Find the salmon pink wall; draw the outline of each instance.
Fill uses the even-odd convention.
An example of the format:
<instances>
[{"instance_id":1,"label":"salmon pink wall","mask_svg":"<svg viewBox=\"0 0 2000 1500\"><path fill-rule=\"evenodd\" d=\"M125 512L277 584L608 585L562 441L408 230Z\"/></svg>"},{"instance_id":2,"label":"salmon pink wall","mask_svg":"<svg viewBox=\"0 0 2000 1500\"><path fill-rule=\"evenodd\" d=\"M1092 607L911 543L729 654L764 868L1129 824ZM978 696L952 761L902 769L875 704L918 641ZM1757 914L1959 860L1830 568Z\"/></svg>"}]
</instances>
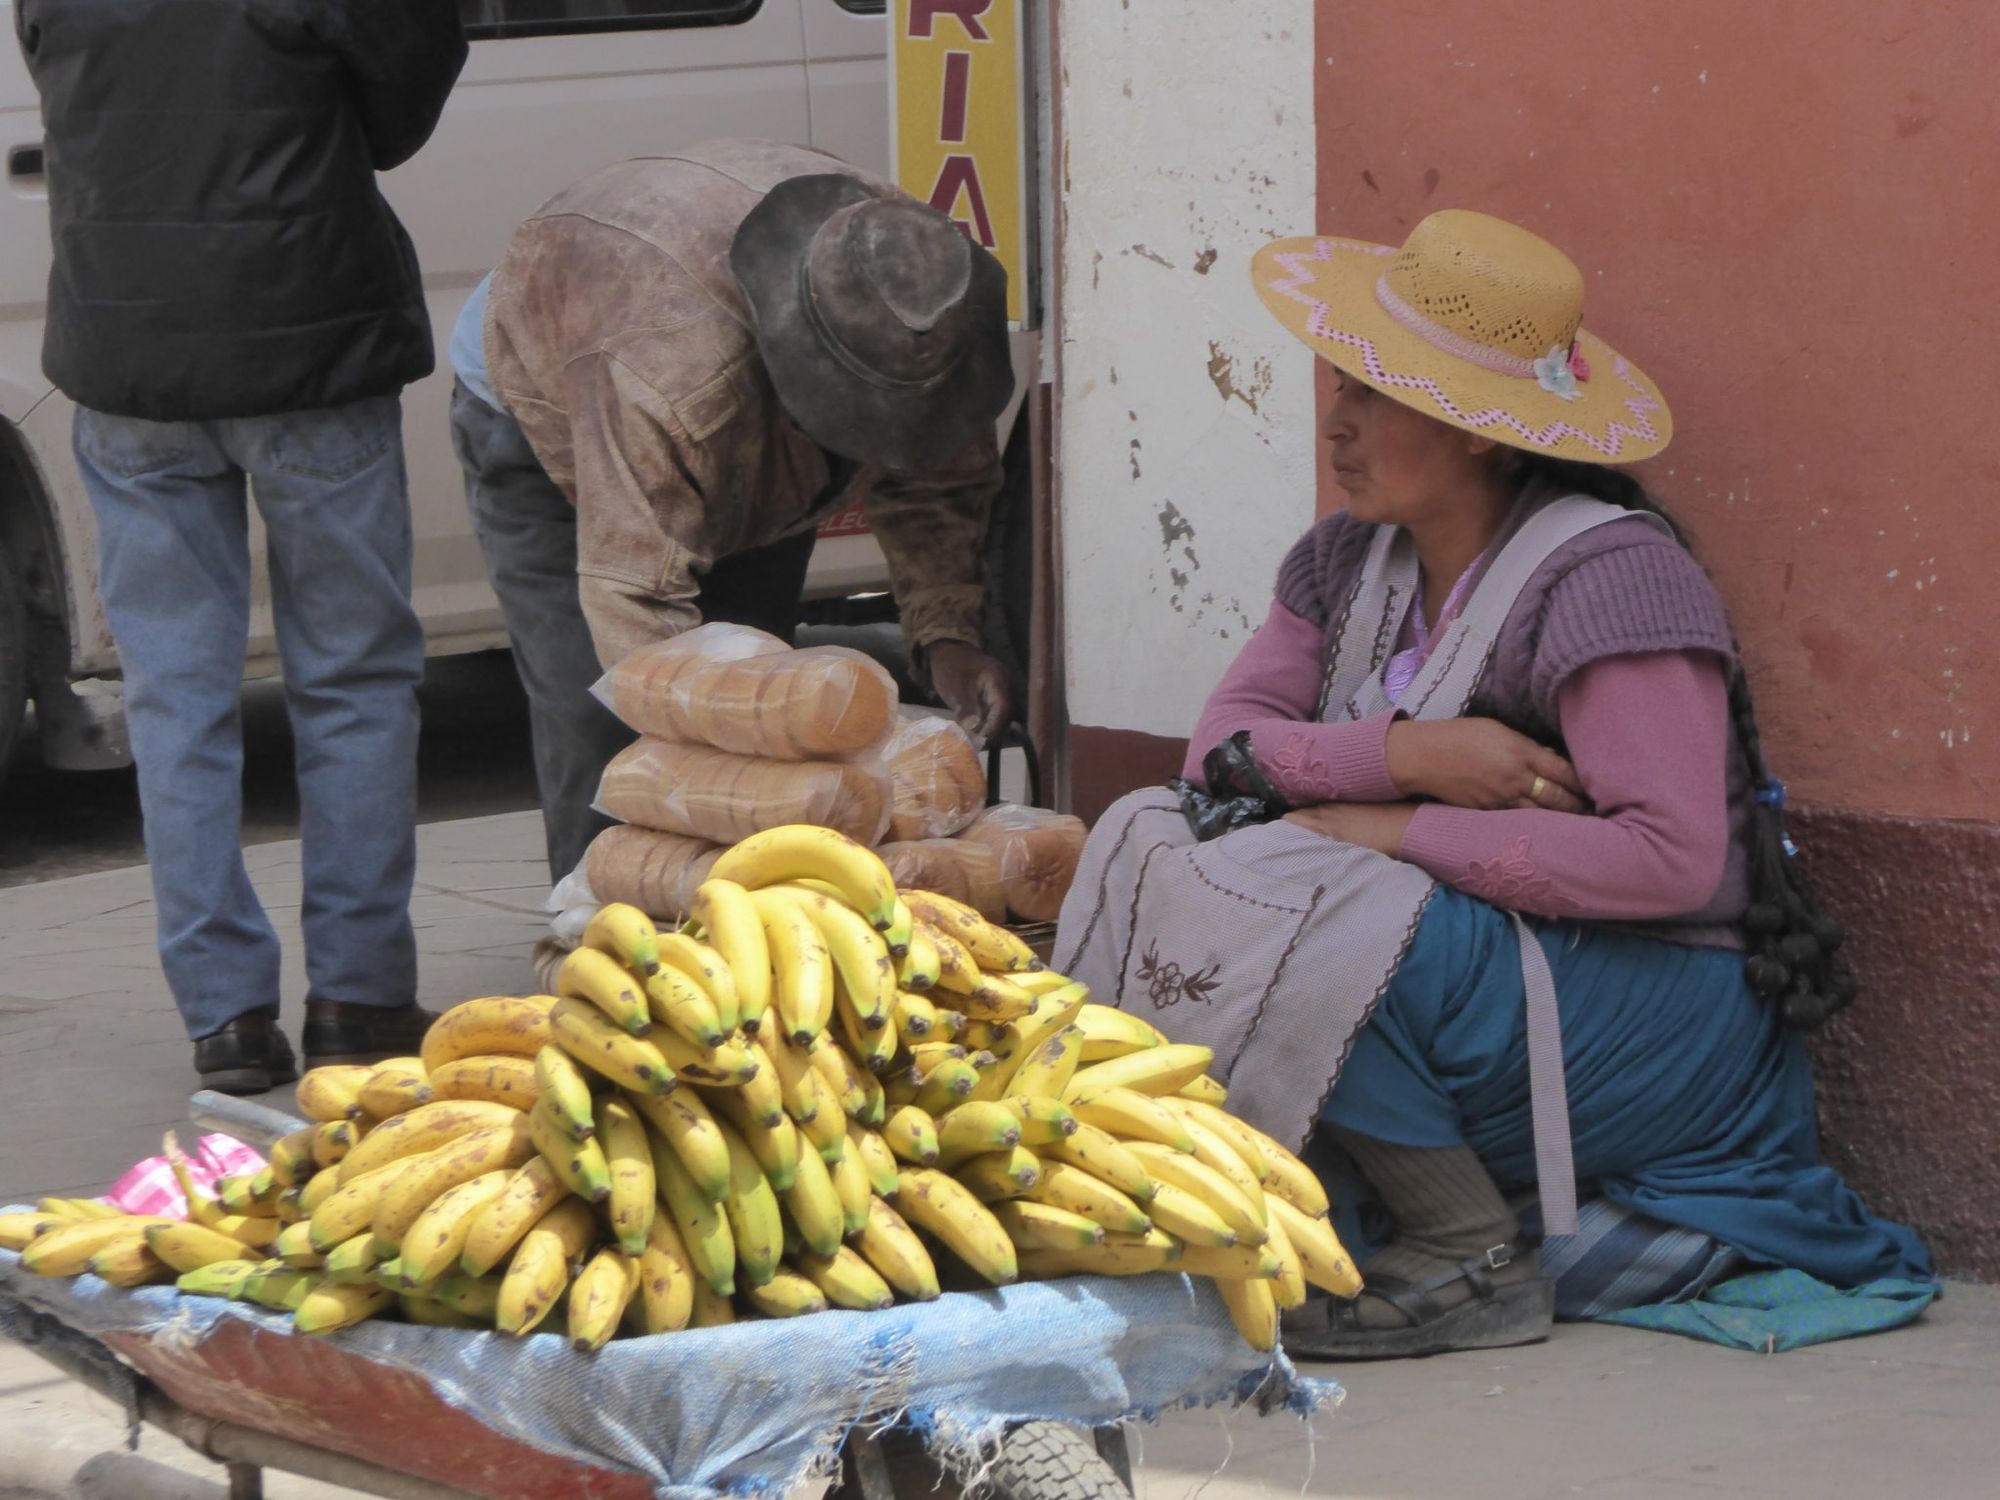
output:
<instances>
[{"instance_id":1,"label":"salmon pink wall","mask_svg":"<svg viewBox=\"0 0 2000 1500\"><path fill-rule=\"evenodd\" d=\"M1669 396L1679 437L1644 475L1687 523L1730 604L1751 666L1773 759L1800 800L1918 818L2000 818L2000 613L1991 596L2000 568L2000 60L2000 7L1987 0L1826 0L1786 5L1725 0L1534 0L1478 7L1459 0L1317 0L1318 228L1393 243L1433 207L1472 207L1519 221L1565 248L1589 280L1586 323L1649 370ZM1322 505L1339 502L1322 470Z\"/></svg>"}]
</instances>

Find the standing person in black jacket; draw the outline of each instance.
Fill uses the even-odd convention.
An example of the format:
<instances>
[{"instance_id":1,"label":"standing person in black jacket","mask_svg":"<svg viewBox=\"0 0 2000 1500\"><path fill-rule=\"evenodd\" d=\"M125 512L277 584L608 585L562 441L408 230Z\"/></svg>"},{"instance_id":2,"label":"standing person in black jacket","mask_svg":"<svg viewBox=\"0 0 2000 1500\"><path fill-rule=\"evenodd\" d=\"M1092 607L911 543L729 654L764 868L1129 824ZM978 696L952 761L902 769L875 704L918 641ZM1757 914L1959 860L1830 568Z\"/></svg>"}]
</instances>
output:
<instances>
[{"instance_id":1,"label":"standing person in black jacket","mask_svg":"<svg viewBox=\"0 0 2000 1500\"><path fill-rule=\"evenodd\" d=\"M414 1051L428 1016L415 1006L415 949L408 908L414 863L415 761L423 638L410 604L411 534L399 392L434 368L430 327L413 248L374 179L412 156L430 136L467 53L455 0L16 0L18 38L42 97L54 251L43 367L77 406L73 443L99 528L101 593L120 653L156 900L161 961L206 1086L257 1093L297 1076L292 1050L278 1027L279 945L240 855L240 694L250 599L246 482L267 528L271 596L297 753L303 828L303 920L309 983L303 1048L308 1066Z\"/></svg>"}]
</instances>

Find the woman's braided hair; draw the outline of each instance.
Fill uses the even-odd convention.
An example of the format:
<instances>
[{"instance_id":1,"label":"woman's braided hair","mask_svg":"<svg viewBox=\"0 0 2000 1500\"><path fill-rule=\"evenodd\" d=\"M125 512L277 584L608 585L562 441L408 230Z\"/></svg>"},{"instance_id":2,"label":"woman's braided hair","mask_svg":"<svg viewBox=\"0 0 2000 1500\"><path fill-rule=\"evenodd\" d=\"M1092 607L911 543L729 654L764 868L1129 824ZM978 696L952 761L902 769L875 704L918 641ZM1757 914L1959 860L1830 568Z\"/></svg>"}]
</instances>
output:
<instances>
[{"instance_id":1,"label":"woman's braided hair","mask_svg":"<svg viewBox=\"0 0 2000 1500\"><path fill-rule=\"evenodd\" d=\"M1738 651L1728 674L1728 700L1736 738L1745 758L1755 796L1748 847L1749 900L1742 922L1746 938L1746 976L1753 991L1777 1004L1787 1023L1804 1030L1816 1028L1854 999L1859 985L1851 969L1836 956L1844 937L1843 925L1820 909L1801 870L1785 828L1783 784L1771 776L1765 760L1746 673ZM1626 509L1660 516L1685 548L1688 536L1658 500L1630 474L1609 467L1511 450L1519 480L1549 485L1555 494L1582 494Z\"/></svg>"}]
</instances>

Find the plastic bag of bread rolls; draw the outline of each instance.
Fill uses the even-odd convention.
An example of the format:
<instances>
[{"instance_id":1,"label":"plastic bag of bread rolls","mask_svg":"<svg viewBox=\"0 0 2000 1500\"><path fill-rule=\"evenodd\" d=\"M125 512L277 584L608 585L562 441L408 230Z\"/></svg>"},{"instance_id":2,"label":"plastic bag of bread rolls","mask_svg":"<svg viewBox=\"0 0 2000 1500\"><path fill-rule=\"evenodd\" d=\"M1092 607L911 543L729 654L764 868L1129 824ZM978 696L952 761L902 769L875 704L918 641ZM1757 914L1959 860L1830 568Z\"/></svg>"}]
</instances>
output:
<instances>
[{"instance_id":1,"label":"plastic bag of bread rolls","mask_svg":"<svg viewBox=\"0 0 2000 1500\"><path fill-rule=\"evenodd\" d=\"M768 828L797 822L831 827L864 844L874 845L889 827L889 792L886 777L870 764L772 760L646 737L626 748L609 763L601 779L596 808L610 817L651 830L732 844Z\"/></svg>"},{"instance_id":2,"label":"plastic bag of bread rolls","mask_svg":"<svg viewBox=\"0 0 2000 1500\"><path fill-rule=\"evenodd\" d=\"M774 636L744 626L712 623L630 652L597 684L596 694L623 722L643 734L676 742L705 744L739 754L797 761L850 756L883 738L895 724L897 689L886 669L859 653L835 650L793 651Z\"/></svg>"},{"instance_id":3,"label":"plastic bag of bread rolls","mask_svg":"<svg viewBox=\"0 0 2000 1500\"><path fill-rule=\"evenodd\" d=\"M990 921L1004 924L1009 914L997 854L986 844L961 835L941 842L950 846L957 860L967 891L966 902Z\"/></svg>"},{"instance_id":4,"label":"plastic bag of bread rolls","mask_svg":"<svg viewBox=\"0 0 2000 1500\"><path fill-rule=\"evenodd\" d=\"M721 846L706 841L620 824L603 831L591 842L584 865L590 890L599 903L622 901L638 907L657 920L677 920L685 916L695 891L723 851Z\"/></svg>"},{"instance_id":5,"label":"plastic bag of bread rolls","mask_svg":"<svg viewBox=\"0 0 2000 1500\"><path fill-rule=\"evenodd\" d=\"M884 741L871 749L864 759L884 771L893 789L888 837L899 842L944 838L962 831L978 814L986 800L986 778L979 751L965 730L951 718L926 715L901 719Z\"/></svg>"},{"instance_id":6,"label":"plastic bag of bread rolls","mask_svg":"<svg viewBox=\"0 0 2000 1500\"><path fill-rule=\"evenodd\" d=\"M931 891L971 905L971 890L964 863L960 857L960 841L951 839L922 839L885 843L877 851L889 869L898 888Z\"/></svg>"},{"instance_id":7,"label":"plastic bag of bread rolls","mask_svg":"<svg viewBox=\"0 0 2000 1500\"><path fill-rule=\"evenodd\" d=\"M1042 809L1003 804L983 811L961 837L988 847L996 857L1008 911L1017 919L1029 921L1055 921L1074 876L1085 838L1085 826L1079 818Z\"/></svg>"}]
</instances>

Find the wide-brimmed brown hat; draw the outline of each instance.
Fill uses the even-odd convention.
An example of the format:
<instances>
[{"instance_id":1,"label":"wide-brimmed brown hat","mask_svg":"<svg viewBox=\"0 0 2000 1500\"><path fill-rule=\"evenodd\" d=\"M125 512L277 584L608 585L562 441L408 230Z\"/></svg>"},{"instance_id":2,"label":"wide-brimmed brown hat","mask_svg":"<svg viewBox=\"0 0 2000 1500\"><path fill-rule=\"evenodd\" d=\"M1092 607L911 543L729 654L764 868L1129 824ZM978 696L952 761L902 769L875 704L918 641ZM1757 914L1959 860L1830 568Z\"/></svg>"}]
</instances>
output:
<instances>
[{"instance_id":1,"label":"wide-brimmed brown hat","mask_svg":"<svg viewBox=\"0 0 2000 1500\"><path fill-rule=\"evenodd\" d=\"M1006 271L992 255L974 244L947 216L899 192L881 193L845 174L818 174L789 179L771 190L740 226L731 248L731 267L751 306L760 350L781 403L804 431L823 446L852 459L916 473L943 467L995 422L1011 395L1013 381L1005 319Z\"/></svg>"},{"instance_id":2,"label":"wide-brimmed brown hat","mask_svg":"<svg viewBox=\"0 0 2000 1500\"><path fill-rule=\"evenodd\" d=\"M1285 327L1345 374L1428 416L1509 446L1569 459L1615 464L1639 461L1659 453L1672 438L1672 418L1658 387L1634 364L1582 326L1584 277L1558 248L1518 225L1469 210L1438 210L1416 224L1401 247L1330 237L1291 238L1264 246L1252 260L1257 293Z\"/></svg>"}]
</instances>

